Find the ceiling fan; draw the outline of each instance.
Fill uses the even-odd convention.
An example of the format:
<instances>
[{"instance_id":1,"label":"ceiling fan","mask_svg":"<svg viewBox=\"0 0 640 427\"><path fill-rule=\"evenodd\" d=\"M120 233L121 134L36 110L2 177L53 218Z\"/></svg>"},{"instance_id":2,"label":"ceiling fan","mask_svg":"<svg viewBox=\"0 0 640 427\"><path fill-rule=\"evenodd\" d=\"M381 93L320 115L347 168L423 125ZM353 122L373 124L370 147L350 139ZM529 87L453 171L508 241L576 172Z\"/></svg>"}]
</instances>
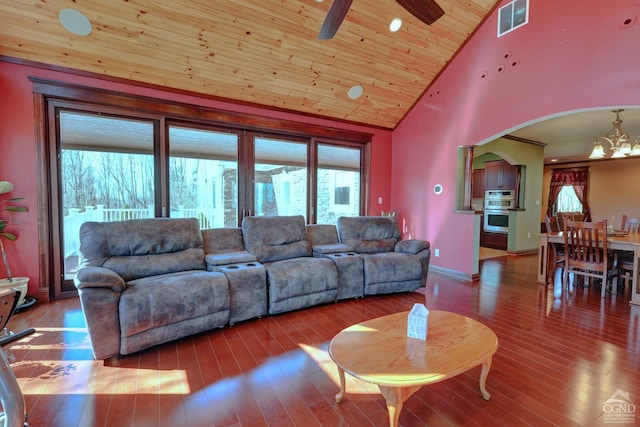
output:
<instances>
[{"instance_id":1,"label":"ceiling fan","mask_svg":"<svg viewBox=\"0 0 640 427\"><path fill-rule=\"evenodd\" d=\"M429 26L444 15L444 10L433 0L395 0L399 4L417 18ZM326 16L317 39L324 40L333 38L348 12L353 0L334 0Z\"/></svg>"}]
</instances>

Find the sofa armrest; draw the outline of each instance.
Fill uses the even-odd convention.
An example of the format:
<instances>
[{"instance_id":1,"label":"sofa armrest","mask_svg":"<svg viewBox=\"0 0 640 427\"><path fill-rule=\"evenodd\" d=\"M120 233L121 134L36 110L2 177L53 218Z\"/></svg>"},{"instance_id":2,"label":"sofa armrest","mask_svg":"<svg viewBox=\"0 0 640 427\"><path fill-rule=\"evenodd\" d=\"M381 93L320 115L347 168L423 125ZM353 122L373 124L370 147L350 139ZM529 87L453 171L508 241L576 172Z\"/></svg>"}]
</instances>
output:
<instances>
[{"instance_id":1,"label":"sofa armrest","mask_svg":"<svg viewBox=\"0 0 640 427\"><path fill-rule=\"evenodd\" d=\"M247 251L243 250L231 252L222 252L207 254L205 255L205 259L208 271L214 271L215 267L232 264L241 263L255 262L257 261L256 257Z\"/></svg>"},{"instance_id":2,"label":"sofa armrest","mask_svg":"<svg viewBox=\"0 0 640 427\"><path fill-rule=\"evenodd\" d=\"M112 270L104 267L97 267L93 266L79 269L74 279L74 283L77 289L94 288L109 288L120 293L126 289L126 284L122 277Z\"/></svg>"},{"instance_id":3,"label":"sofa armrest","mask_svg":"<svg viewBox=\"0 0 640 427\"><path fill-rule=\"evenodd\" d=\"M421 279L420 286L425 288L429 267L431 250L430 252L430 242L428 241L416 239L409 239L397 242L395 246L395 252L400 252L415 255L420 260L421 266Z\"/></svg>"},{"instance_id":4,"label":"sofa armrest","mask_svg":"<svg viewBox=\"0 0 640 427\"><path fill-rule=\"evenodd\" d=\"M93 354L95 359L105 359L111 356L118 355L120 350L120 329L119 304L122 293L127 287L122 277L108 268L92 266L79 269L74 280L75 285L77 289L88 330Z\"/></svg>"},{"instance_id":5,"label":"sofa armrest","mask_svg":"<svg viewBox=\"0 0 640 427\"><path fill-rule=\"evenodd\" d=\"M428 241L416 239L410 239L408 240L402 240L396 243L395 248L395 252L400 252L405 253L416 254L423 250L430 248L430 242Z\"/></svg>"},{"instance_id":6,"label":"sofa armrest","mask_svg":"<svg viewBox=\"0 0 640 427\"><path fill-rule=\"evenodd\" d=\"M329 254L349 252L353 252L353 248L347 245L339 243L333 244L321 244L312 246L314 253L321 254Z\"/></svg>"}]
</instances>

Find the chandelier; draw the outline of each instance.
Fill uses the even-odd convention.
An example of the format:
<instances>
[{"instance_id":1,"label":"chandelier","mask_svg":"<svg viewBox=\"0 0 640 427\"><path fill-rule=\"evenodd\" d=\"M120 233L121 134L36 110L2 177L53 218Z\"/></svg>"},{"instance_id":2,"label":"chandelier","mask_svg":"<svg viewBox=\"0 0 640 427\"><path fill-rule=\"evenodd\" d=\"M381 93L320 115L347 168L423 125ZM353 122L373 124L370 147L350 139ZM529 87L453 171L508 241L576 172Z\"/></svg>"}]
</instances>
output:
<instances>
[{"instance_id":1,"label":"chandelier","mask_svg":"<svg viewBox=\"0 0 640 427\"><path fill-rule=\"evenodd\" d=\"M622 158L630 156L640 155L640 142L637 140L633 141L633 149L630 141L630 137L628 133L622 131L621 126L623 121L619 114L625 110L620 109L616 110L611 111L616 114L616 119L612 122L613 127L606 136L597 137L594 143L593 149L589 157L591 159L600 159L605 157L605 151L603 146L606 142L610 144L610 149L613 153L611 158Z\"/></svg>"}]
</instances>

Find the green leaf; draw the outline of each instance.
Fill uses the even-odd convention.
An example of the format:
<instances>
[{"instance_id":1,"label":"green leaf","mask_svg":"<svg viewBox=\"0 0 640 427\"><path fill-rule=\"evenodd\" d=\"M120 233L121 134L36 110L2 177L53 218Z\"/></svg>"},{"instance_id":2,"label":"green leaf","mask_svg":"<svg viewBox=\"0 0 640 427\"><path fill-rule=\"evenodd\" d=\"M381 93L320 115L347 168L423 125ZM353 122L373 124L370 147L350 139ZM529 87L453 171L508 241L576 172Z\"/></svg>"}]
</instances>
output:
<instances>
[{"instance_id":1,"label":"green leaf","mask_svg":"<svg viewBox=\"0 0 640 427\"><path fill-rule=\"evenodd\" d=\"M18 206L9 206L3 209L6 211L21 212L27 212L27 208L26 207Z\"/></svg>"},{"instance_id":2,"label":"green leaf","mask_svg":"<svg viewBox=\"0 0 640 427\"><path fill-rule=\"evenodd\" d=\"M7 181L0 181L0 194L4 194L9 192L13 190L13 185L11 182Z\"/></svg>"},{"instance_id":3,"label":"green leaf","mask_svg":"<svg viewBox=\"0 0 640 427\"><path fill-rule=\"evenodd\" d=\"M16 236L14 234L10 233L6 233L2 232L4 233L0 233L0 237L4 237L8 239L9 240L14 241L16 240Z\"/></svg>"}]
</instances>

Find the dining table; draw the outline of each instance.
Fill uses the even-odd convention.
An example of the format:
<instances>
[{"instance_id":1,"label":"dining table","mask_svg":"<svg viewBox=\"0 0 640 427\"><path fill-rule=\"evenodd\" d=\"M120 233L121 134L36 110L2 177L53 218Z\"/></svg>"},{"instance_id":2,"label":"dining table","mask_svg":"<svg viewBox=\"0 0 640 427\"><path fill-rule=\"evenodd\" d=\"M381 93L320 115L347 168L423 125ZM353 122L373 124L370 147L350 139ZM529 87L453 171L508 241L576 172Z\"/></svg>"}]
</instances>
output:
<instances>
[{"instance_id":1,"label":"dining table","mask_svg":"<svg viewBox=\"0 0 640 427\"><path fill-rule=\"evenodd\" d=\"M633 280L632 280L630 304L640 305L640 292L638 288L637 283L640 253L640 233L623 233L614 231L607 234L607 249L610 251L621 251L633 253ZM537 283L547 284L547 269L550 253L550 248L551 244L564 244L564 235L562 231L551 233L543 233L539 234L538 262Z\"/></svg>"}]
</instances>

